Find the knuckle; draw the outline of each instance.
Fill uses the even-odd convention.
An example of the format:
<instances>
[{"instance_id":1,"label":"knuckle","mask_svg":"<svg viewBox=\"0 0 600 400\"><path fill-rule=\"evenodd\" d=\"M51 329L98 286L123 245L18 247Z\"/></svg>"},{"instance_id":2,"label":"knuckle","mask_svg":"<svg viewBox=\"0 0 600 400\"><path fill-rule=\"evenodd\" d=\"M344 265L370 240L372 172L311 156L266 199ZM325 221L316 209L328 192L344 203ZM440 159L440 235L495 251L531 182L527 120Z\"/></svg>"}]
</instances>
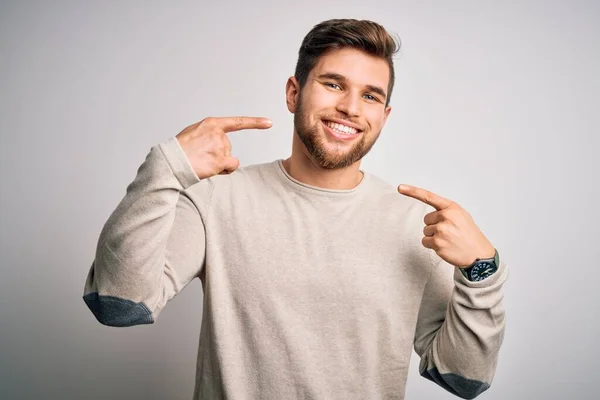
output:
<instances>
[{"instance_id":1,"label":"knuckle","mask_svg":"<svg viewBox=\"0 0 600 400\"><path fill-rule=\"evenodd\" d=\"M450 209L445 209L439 212L439 219L442 221L446 222L452 219L452 210Z\"/></svg>"},{"instance_id":2,"label":"knuckle","mask_svg":"<svg viewBox=\"0 0 600 400\"><path fill-rule=\"evenodd\" d=\"M457 206L454 204L451 205L451 206L447 208L449 214L454 217L458 216L462 214L463 214L463 210L461 207Z\"/></svg>"},{"instance_id":3,"label":"knuckle","mask_svg":"<svg viewBox=\"0 0 600 400\"><path fill-rule=\"evenodd\" d=\"M442 223L436 225L436 233L439 235L443 235L447 233L448 229L447 225Z\"/></svg>"},{"instance_id":4,"label":"knuckle","mask_svg":"<svg viewBox=\"0 0 600 400\"><path fill-rule=\"evenodd\" d=\"M215 128L218 126L217 121L214 117L208 117L204 119L203 119L199 125L201 127L205 129L210 129Z\"/></svg>"},{"instance_id":5,"label":"knuckle","mask_svg":"<svg viewBox=\"0 0 600 400\"><path fill-rule=\"evenodd\" d=\"M219 143L219 147L222 151L226 152L231 151L231 144L226 141L222 141Z\"/></svg>"},{"instance_id":6,"label":"knuckle","mask_svg":"<svg viewBox=\"0 0 600 400\"><path fill-rule=\"evenodd\" d=\"M449 210L446 217L448 221L454 223L459 220L462 216L462 212L458 209L449 209Z\"/></svg>"}]
</instances>

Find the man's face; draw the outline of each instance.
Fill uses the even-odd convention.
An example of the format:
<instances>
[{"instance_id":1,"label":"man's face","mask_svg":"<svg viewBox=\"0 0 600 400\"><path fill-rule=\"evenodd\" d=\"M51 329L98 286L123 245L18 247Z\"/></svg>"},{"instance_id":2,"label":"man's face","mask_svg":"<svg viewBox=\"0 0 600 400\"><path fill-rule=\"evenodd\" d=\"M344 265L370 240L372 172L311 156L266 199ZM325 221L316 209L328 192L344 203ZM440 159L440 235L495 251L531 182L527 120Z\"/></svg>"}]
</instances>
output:
<instances>
[{"instance_id":1,"label":"man's face","mask_svg":"<svg viewBox=\"0 0 600 400\"><path fill-rule=\"evenodd\" d=\"M296 133L306 148L313 161L323 168L334 169L347 167L362 159L370 150L378 138L391 109L385 106L390 75L389 66L384 59L374 57L356 49L346 48L331 51L322 56L309 75L305 85L302 89L297 88L297 97L291 108L294 113L294 124ZM288 85L288 105L290 105L290 89Z\"/></svg>"}]
</instances>

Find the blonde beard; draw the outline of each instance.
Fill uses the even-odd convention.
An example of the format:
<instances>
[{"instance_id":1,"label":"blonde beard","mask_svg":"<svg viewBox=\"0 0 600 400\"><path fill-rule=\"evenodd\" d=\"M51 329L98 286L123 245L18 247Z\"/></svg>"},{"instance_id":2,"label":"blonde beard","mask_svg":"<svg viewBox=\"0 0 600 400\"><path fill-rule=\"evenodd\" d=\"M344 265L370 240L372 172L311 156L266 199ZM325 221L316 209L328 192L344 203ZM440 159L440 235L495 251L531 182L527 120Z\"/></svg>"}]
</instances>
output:
<instances>
[{"instance_id":1,"label":"blonde beard","mask_svg":"<svg viewBox=\"0 0 600 400\"><path fill-rule=\"evenodd\" d=\"M294 115L294 125L296 133L310 155L317 164L325 169L340 169L345 168L355 163L363 158L369 152L379 136L378 133L371 143L367 143L365 134L361 133L362 136L358 142L354 144L352 148L341 154L332 154L332 152L327 150L327 146L319 131L322 131L321 123L319 119L317 125L312 127L307 126L306 122L308 118L304 113L304 109L301 95L299 95L298 102L298 107Z\"/></svg>"}]
</instances>

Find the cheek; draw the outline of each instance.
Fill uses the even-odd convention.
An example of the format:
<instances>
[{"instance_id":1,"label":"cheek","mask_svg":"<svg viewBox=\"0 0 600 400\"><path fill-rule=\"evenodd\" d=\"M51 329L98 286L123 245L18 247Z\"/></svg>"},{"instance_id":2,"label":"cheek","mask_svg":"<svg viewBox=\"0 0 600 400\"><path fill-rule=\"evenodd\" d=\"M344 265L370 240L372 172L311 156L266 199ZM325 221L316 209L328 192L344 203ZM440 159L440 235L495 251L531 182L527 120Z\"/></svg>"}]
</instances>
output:
<instances>
[{"instance_id":1,"label":"cheek","mask_svg":"<svg viewBox=\"0 0 600 400\"><path fill-rule=\"evenodd\" d=\"M306 105L309 110L316 112L321 112L330 110L335 109L338 101L338 96L336 93L326 90L322 88L318 88L308 100Z\"/></svg>"},{"instance_id":2,"label":"cheek","mask_svg":"<svg viewBox=\"0 0 600 400\"><path fill-rule=\"evenodd\" d=\"M366 115L367 120L369 124L373 130L380 130L384 123L385 114L383 111L379 110L369 110Z\"/></svg>"}]
</instances>

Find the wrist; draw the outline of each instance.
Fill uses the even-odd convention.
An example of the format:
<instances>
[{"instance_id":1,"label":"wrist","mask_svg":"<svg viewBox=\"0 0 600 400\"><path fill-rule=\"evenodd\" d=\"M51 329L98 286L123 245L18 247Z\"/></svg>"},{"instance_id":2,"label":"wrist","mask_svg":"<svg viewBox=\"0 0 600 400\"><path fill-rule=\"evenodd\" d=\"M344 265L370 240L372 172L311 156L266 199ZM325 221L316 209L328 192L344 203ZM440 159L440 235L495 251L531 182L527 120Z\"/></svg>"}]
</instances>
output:
<instances>
[{"instance_id":1,"label":"wrist","mask_svg":"<svg viewBox=\"0 0 600 400\"><path fill-rule=\"evenodd\" d=\"M498 270L499 266L499 256L498 252L495 248L490 257L482 258L477 258L471 265L464 267L459 268L460 271L465 278L470 281L474 282L483 280L493 275Z\"/></svg>"}]
</instances>

